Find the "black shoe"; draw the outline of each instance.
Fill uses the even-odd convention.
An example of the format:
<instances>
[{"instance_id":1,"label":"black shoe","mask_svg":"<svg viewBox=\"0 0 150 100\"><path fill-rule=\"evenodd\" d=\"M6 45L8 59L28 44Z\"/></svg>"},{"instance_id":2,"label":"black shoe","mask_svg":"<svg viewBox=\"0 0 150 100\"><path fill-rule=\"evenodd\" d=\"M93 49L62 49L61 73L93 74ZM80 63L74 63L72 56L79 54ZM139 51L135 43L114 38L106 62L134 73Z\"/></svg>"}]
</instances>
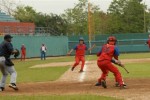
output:
<instances>
[{"instance_id":1,"label":"black shoe","mask_svg":"<svg viewBox=\"0 0 150 100\"><path fill-rule=\"evenodd\" d=\"M94 85L97 86L101 86L101 84L102 83L98 82Z\"/></svg>"},{"instance_id":2,"label":"black shoe","mask_svg":"<svg viewBox=\"0 0 150 100\"><path fill-rule=\"evenodd\" d=\"M71 71L73 71L75 67L73 67L72 66Z\"/></svg>"},{"instance_id":3,"label":"black shoe","mask_svg":"<svg viewBox=\"0 0 150 100\"><path fill-rule=\"evenodd\" d=\"M101 84L103 88L107 88L106 82L107 81L103 80L102 79Z\"/></svg>"},{"instance_id":4,"label":"black shoe","mask_svg":"<svg viewBox=\"0 0 150 100\"><path fill-rule=\"evenodd\" d=\"M116 82L115 85L115 87L119 87L120 86L118 82Z\"/></svg>"},{"instance_id":5,"label":"black shoe","mask_svg":"<svg viewBox=\"0 0 150 100\"><path fill-rule=\"evenodd\" d=\"M0 87L0 92L4 91L5 88L4 87Z\"/></svg>"},{"instance_id":6,"label":"black shoe","mask_svg":"<svg viewBox=\"0 0 150 100\"><path fill-rule=\"evenodd\" d=\"M18 89L18 88L15 83L11 83L10 82L9 87L17 91Z\"/></svg>"},{"instance_id":7,"label":"black shoe","mask_svg":"<svg viewBox=\"0 0 150 100\"><path fill-rule=\"evenodd\" d=\"M85 71L81 70L78 72L81 73Z\"/></svg>"}]
</instances>

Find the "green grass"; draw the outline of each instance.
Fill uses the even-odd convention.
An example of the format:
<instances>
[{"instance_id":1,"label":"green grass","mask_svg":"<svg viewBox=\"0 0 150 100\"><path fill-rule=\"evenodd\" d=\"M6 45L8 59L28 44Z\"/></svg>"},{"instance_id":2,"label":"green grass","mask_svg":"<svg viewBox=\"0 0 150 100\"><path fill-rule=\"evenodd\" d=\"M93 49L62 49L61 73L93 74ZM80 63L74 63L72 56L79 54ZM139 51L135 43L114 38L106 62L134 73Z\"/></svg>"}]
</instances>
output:
<instances>
[{"instance_id":1,"label":"green grass","mask_svg":"<svg viewBox=\"0 0 150 100\"><path fill-rule=\"evenodd\" d=\"M121 59L139 59L146 58L150 58L150 53L121 53L119 57ZM87 54L86 59L93 60L97 60L97 56L95 55L88 56Z\"/></svg>"},{"instance_id":2,"label":"green grass","mask_svg":"<svg viewBox=\"0 0 150 100\"><path fill-rule=\"evenodd\" d=\"M93 95L53 95L45 96L41 96L33 95L35 96L31 95L33 96L1 96L1 100L120 100L122 99L118 99L110 97L99 96Z\"/></svg>"},{"instance_id":3,"label":"green grass","mask_svg":"<svg viewBox=\"0 0 150 100\"><path fill-rule=\"evenodd\" d=\"M44 61L38 60L27 61L23 62L19 61L14 61L15 65L15 69L16 69L18 75L17 79L17 83L28 82L37 82L48 81L52 81L56 80L67 70L68 70L69 67L68 66L60 67L59 66L57 67L40 68L36 68L32 69L30 67L34 65L41 64L49 63L53 62L66 61L66 59L60 58L58 59L49 59ZM7 84L9 80L8 78L7 82ZM11 76L7 77L10 78L10 77ZM1 73L0 76L1 78Z\"/></svg>"},{"instance_id":4,"label":"green grass","mask_svg":"<svg viewBox=\"0 0 150 100\"><path fill-rule=\"evenodd\" d=\"M123 68L119 67L118 67L120 71L121 72L123 77L126 78L150 78L150 73L149 75L150 71L150 66L149 68L150 62L146 63L137 63L127 64L125 65L126 69L131 73L127 74ZM110 77L114 76L112 74L111 73Z\"/></svg>"}]
</instances>

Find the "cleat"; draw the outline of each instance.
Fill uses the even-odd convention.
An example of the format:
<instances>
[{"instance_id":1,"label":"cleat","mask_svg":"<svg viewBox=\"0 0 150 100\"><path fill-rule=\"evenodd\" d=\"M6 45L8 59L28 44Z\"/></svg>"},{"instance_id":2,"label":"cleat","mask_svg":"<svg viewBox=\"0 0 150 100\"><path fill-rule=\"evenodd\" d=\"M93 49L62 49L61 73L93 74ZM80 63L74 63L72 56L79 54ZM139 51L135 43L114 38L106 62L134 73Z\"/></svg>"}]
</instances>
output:
<instances>
[{"instance_id":1,"label":"cleat","mask_svg":"<svg viewBox=\"0 0 150 100\"><path fill-rule=\"evenodd\" d=\"M98 82L94 85L97 86L101 86L101 83Z\"/></svg>"},{"instance_id":2,"label":"cleat","mask_svg":"<svg viewBox=\"0 0 150 100\"><path fill-rule=\"evenodd\" d=\"M101 84L103 88L107 88L106 82L107 81L103 80L102 79Z\"/></svg>"},{"instance_id":3,"label":"cleat","mask_svg":"<svg viewBox=\"0 0 150 100\"><path fill-rule=\"evenodd\" d=\"M120 86L118 82L116 82L115 87L120 87ZM122 84L124 85L122 86L126 88L127 85L126 84Z\"/></svg>"},{"instance_id":4,"label":"cleat","mask_svg":"<svg viewBox=\"0 0 150 100\"><path fill-rule=\"evenodd\" d=\"M75 67L73 67L72 66L71 71L73 71Z\"/></svg>"},{"instance_id":5,"label":"cleat","mask_svg":"<svg viewBox=\"0 0 150 100\"><path fill-rule=\"evenodd\" d=\"M0 87L0 92L4 91L5 88L4 87Z\"/></svg>"},{"instance_id":6,"label":"cleat","mask_svg":"<svg viewBox=\"0 0 150 100\"><path fill-rule=\"evenodd\" d=\"M120 85L120 89L126 89L126 85L124 84L122 85Z\"/></svg>"},{"instance_id":7,"label":"cleat","mask_svg":"<svg viewBox=\"0 0 150 100\"><path fill-rule=\"evenodd\" d=\"M118 82L116 82L115 85L115 87L119 87L120 86Z\"/></svg>"},{"instance_id":8,"label":"cleat","mask_svg":"<svg viewBox=\"0 0 150 100\"><path fill-rule=\"evenodd\" d=\"M78 72L81 73L85 71L81 70Z\"/></svg>"},{"instance_id":9,"label":"cleat","mask_svg":"<svg viewBox=\"0 0 150 100\"><path fill-rule=\"evenodd\" d=\"M18 89L18 88L15 83L11 83L10 82L9 87L15 90L16 92Z\"/></svg>"}]
</instances>

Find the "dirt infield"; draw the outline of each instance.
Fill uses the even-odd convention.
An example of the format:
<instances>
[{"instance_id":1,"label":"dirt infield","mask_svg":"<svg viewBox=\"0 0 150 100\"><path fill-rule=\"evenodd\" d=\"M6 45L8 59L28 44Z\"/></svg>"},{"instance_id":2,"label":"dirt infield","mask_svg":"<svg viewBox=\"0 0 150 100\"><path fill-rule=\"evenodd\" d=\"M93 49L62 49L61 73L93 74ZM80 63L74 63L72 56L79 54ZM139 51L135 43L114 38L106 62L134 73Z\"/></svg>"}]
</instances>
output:
<instances>
[{"instance_id":1,"label":"dirt infield","mask_svg":"<svg viewBox=\"0 0 150 100\"><path fill-rule=\"evenodd\" d=\"M57 80L54 82L46 82L34 83L30 83L20 84L18 85L20 89L18 92L15 92L8 88L6 88L7 91L2 92L0 95L39 95L37 94L46 95L54 94L58 95L63 94L61 95L70 94L93 94L97 95L108 96L126 99L127 100L149 100L150 98L150 79L124 79L128 86L128 88L124 90L121 90L115 87L114 86L114 80L108 79L107 81L108 85L108 89L104 89L101 87L95 87L94 84L96 83L97 79L101 73L96 64L96 61L87 61L85 67L85 72L81 73L77 72L80 70L80 66L76 68L73 72L69 69L68 71ZM127 60L122 60L123 63L140 63L139 61L143 60L141 59L129 59ZM54 65L52 63L51 65L56 66L61 66L59 65L65 64L62 66L68 65L72 65L73 63L74 62L65 63L67 62L63 63L58 63ZM145 59L142 61L146 62L150 61L150 59ZM47 66L51 66L49 65L47 65Z\"/></svg>"},{"instance_id":2,"label":"dirt infield","mask_svg":"<svg viewBox=\"0 0 150 100\"><path fill-rule=\"evenodd\" d=\"M52 63L44 64L40 64L29 67L32 68L40 68L49 67L53 67L60 66L58 67L63 66L73 66L71 65L75 62L58 62L56 63ZM137 63L150 62L150 58L147 58L143 59L124 59L120 60L123 61L121 62L125 64L132 63ZM95 64L96 62L94 61L90 61L88 65L90 64ZM96 65L94 65L94 66L95 66Z\"/></svg>"}]
</instances>

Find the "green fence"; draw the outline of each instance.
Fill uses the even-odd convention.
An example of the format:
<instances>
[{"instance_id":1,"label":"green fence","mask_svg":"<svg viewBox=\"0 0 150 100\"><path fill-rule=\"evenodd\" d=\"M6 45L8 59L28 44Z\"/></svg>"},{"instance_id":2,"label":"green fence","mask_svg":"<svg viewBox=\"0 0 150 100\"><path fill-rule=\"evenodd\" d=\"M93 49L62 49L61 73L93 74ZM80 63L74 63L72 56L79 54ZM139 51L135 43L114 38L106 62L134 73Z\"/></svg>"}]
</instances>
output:
<instances>
[{"instance_id":1,"label":"green fence","mask_svg":"<svg viewBox=\"0 0 150 100\"><path fill-rule=\"evenodd\" d=\"M14 47L15 48L16 48L20 49L22 44L25 44L27 51L27 57L39 57L40 55L40 48L43 42L47 47L48 49L46 53L47 56L56 56L65 55L67 53L68 49L68 38L64 36L58 36L60 37L52 36L14 36L12 43L13 43ZM4 41L3 40L3 37L0 37L0 42Z\"/></svg>"},{"instance_id":2,"label":"green fence","mask_svg":"<svg viewBox=\"0 0 150 100\"><path fill-rule=\"evenodd\" d=\"M91 43L92 45L95 44L97 45L95 49L92 50L92 53L97 53L101 47L101 46L105 44L108 37L112 35L116 37L118 40L117 45L119 48L120 52L128 52L126 53L131 52L148 52L149 50L148 46L146 45L145 44L148 38L149 33L148 35L148 33L143 34L145 33L135 33L133 34L109 34L97 35L93 37L93 41ZM83 36L69 36L69 49L73 48L78 42L78 39L81 37L82 37L86 40L85 41L86 44L89 48L88 35L81 35Z\"/></svg>"}]
</instances>

